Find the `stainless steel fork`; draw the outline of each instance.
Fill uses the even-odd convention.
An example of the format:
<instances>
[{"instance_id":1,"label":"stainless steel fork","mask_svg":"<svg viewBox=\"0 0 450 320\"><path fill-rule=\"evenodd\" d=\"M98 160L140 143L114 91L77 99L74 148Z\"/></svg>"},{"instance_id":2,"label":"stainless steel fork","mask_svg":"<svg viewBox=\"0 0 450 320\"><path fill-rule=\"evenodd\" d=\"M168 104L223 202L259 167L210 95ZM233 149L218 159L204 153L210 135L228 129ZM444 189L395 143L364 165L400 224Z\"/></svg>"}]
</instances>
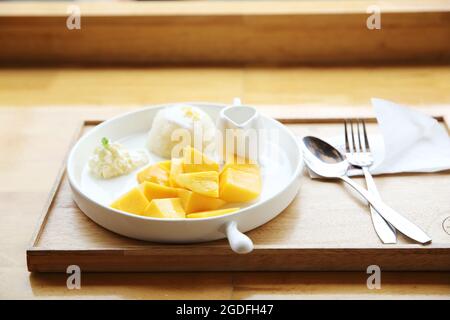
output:
<instances>
[{"instance_id":1,"label":"stainless steel fork","mask_svg":"<svg viewBox=\"0 0 450 320\"><path fill-rule=\"evenodd\" d=\"M365 121L356 119L356 133L354 129L354 125L352 120L346 120L344 124L345 128L345 140L346 156L350 164L356 167L361 168L364 174L368 191L370 192L376 197L380 198L378 191L372 176L370 173L369 168L374 162L369 143L366 128ZM388 244L396 243L396 232L395 228L382 218L382 216L370 205L371 218L376 232L383 243ZM347 129L349 125L350 130Z\"/></svg>"}]
</instances>

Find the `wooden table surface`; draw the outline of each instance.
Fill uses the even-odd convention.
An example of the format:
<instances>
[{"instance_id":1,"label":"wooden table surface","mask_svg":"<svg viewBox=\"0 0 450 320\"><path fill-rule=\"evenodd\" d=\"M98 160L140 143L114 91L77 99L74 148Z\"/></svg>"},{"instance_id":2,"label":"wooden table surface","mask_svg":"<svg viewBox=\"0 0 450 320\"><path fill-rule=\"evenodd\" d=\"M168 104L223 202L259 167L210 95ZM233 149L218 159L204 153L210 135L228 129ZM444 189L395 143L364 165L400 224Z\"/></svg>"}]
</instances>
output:
<instances>
[{"instance_id":1,"label":"wooden table surface","mask_svg":"<svg viewBox=\"0 0 450 320\"><path fill-rule=\"evenodd\" d=\"M435 66L413 67L399 67L293 68L128 68L110 69L76 68L42 69L0 69L0 253L0 298L107 298L116 299L129 298L172 299L331 298L341 299L352 298L402 298L450 298L450 273L381 273L381 290L368 290L366 284L367 276L364 272L326 273L315 272L261 273L226 273L82 274L81 290L67 290L65 274L30 274L26 269L25 252L40 214L79 121L84 118L99 119L107 118L138 105L182 101L199 101L230 102L233 97L240 96L246 104L291 104L303 108L321 106L355 108L368 104L372 95L401 103L426 108L430 105L450 105L450 66Z\"/></svg>"}]
</instances>

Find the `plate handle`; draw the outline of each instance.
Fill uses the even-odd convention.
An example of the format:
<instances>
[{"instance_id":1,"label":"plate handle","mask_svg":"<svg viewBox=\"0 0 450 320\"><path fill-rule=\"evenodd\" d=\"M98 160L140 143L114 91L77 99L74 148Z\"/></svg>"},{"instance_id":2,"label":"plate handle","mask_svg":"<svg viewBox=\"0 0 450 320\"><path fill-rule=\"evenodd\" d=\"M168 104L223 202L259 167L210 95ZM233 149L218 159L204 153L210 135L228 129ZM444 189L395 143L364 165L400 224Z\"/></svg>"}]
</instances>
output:
<instances>
[{"instance_id":1,"label":"plate handle","mask_svg":"<svg viewBox=\"0 0 450 320\"><path fill-rule=\"evenodd\" d=\"M254 248L252 240L247 236L238 230L236 221L232 221L227 224L225 228L225 232L229 242L231 249L235 252L239 254L245 254L251 252Z\"/></svg>"}]
</instances>

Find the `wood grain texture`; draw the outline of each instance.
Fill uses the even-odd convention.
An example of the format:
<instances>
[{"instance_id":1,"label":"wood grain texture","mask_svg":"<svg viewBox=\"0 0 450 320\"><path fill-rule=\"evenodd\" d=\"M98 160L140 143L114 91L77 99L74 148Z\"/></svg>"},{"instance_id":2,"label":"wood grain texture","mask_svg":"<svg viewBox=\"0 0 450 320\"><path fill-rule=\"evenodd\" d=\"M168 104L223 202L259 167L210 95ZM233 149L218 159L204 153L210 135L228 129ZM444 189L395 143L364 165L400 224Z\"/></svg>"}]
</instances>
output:
<instances>
[{"instance_id":1,"label":"wood grain texture","mask_svg":"<svg viewBox=\"0 0 450 320\"><path fill-rule=\"evenodd\" d=\"M382 26L380 30L369 30L366 26L368 6L373 5L373 1L342 1L320 2L315 1L285 2L234 2L135 3L81 4L81 30L69 30L66 26L68 4L0 4L0 40L2 47L0 54L0 64L62 64L66 63L109 64L170 64L191 63L207 65L220 63L238 64L357 63L392 62L402 63L413 62L450 62L450 4L443 0L435 0L426 5L418 1L408 4L397 1L376 1L382 12Z\"/></svg>"},{"instance_id":2,"label":"wood grain texture","mask_svg":"<svg viewBox=\"0 0 450 320\"><path fill-rule=\"evenodd\" d=\"M32 69L16 68L0 69L0 106L47 106L92 105L108 107L122 105L139 105L186 101L204 101L230 103L234 97L239 96L244 103L263 105L283 104L290 110L284 114L290 114L296 110L309 110L326 106L335 106L343 108L347 111L358 112L359 107L370 105L371 97L378 97L413 106L422 106L426 108L440 104L450 104L450 66L419 66L337 67L250 67L241 68L231 67L205 67L201 68L189 67L163 68L156 67L142 68L36 68Z\"/></svg>"},{"instance_id":3,"label":"wood grain texture","mask_svg":"<svg viewBox=\"0 0 450 320\"><path fill-rule=\"evenodd\" d=\"M370 263L378 265L385 270L429 271L450 270L450 236L442 229L442 223L448 216L450 180L448 172L422 175L408 174L377 177L377 184L385 200L423 228L433 239L433 244L426 246L417 245L401 235L397 245L382 245L375 234L365 202L341 184L311 180L304 174L301 190L296 199L285 211L272 221L248 233L255 246L254 252L247 255L237 255L231 251L226 240L190 245L173 245L155 244L121 237L98 226L83 214L73 201L67 178L64 176L43 225L38 228L42 230L27 253L29 271L64 272L69 264L76 264L86 271L259 271L336 271L365 270ZM289 119L287 125L299 136L312 134L325 137L342 133L342 118L340 123L311 120L315 113L309 115L309 121ZM328 109L328 118L337 119L341 113L332 114ZM372 124L368 124L369 135L376 127ZM279 106L265 109L279 110Z\"/></svg>"}]
</instances>

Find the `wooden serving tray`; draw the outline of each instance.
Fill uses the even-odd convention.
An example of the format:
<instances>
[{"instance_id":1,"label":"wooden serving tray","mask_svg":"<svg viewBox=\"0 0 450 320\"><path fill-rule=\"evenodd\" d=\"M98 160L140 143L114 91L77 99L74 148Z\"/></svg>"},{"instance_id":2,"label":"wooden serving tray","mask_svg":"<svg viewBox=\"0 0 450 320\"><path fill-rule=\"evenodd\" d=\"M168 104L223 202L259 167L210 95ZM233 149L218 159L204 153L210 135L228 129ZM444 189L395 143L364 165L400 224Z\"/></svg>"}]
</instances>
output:
<instances>
[{"instance_id":1,"label":"wooden serving tray","mask_svg":"<svg viewBox=\"0 0 450 320\"><path fill-rule=\"evenodd\" d=\"M82 271L100 272L105 271L121 272L166 271L271 271L316 270L323 271L340 270L344 271L365 270L370 265L378 265L383 270L450 270L450 231L447 224L450 219L450 172L430 174L406 174L375 177L376 183L384 200L424 229L433 239L432 244L425 246L415 244L400 234L396 245L382 245L373 228L367 204L351 190L340 182L312 180L305 176L299 194L292 204L274 220L248 233L255 245L254 252L244 255L238 255L231 250L226 240L198 244L180 245L159 244L135 240L118 235L99 226L82 213L72 199L64 164L27 253L28 270L35 272L66 272L68 265L79 265ZM289 118L281 120L300 136L309 134L324 137L343 134L343 119L336 118L300 119ZM101 121L85 121L77 135L90 129ZM370 134L375 128L374 119L367 119L372 122L367 126ZM443 125L450 128L443 118L438 118ZM365 182L359 177L360 184Z\"/></svg>"}]
</instances>

